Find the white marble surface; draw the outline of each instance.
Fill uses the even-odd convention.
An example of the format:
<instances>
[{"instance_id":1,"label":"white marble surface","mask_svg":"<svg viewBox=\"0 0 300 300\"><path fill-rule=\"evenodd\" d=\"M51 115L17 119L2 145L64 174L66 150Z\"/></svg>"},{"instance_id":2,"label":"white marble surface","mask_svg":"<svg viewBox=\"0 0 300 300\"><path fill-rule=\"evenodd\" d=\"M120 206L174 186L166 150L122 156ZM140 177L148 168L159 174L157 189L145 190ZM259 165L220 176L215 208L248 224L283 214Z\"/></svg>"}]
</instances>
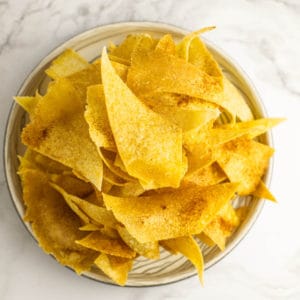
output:
<instances>
[{"instance_id":1,"label":"white marble surface","mask_svg":"<svg viewBox=\"0 0 300 300\"><path fill-rule=\"evenodd\" d=\"M300 203L299 194L300 146L299 137L300 117L300 60L298 56L300 52L300 0L268 0L192 1L188 0L180 1L138 1L38 0L0 0L0 139L2 148L5 125L12 99L25 77L38 62L53 48L74 35L94 26L115 22L144 20L170 23L187 29L194 30L206 25L217 25L218 29L208 35L209 39L232 55L250 76L261 95L270 116L286 117L288 121L273 131L276 150L272 190L279 200L279 204L266 203L263 212L254 227L245 239L229 256L205 273L205 288L201 288L196 277L174 284L152 288L120 288L99 283L83 278L78 277L67 269L60 266L52 259L41 251L26 231L18 217L11 202L6 186L1 161L0 185L0 300L27 299L125 299L300 299Z\"/></svg>"}]
</instances>

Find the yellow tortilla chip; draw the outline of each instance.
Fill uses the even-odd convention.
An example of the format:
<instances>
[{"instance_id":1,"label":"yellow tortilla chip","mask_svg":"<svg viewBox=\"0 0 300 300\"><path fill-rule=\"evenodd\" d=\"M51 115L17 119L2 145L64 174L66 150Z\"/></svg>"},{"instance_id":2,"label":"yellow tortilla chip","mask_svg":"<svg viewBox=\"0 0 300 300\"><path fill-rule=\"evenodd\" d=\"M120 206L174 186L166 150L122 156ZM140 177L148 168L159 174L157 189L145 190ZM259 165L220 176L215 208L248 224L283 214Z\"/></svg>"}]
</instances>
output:
<instances>
[{"instance_id":1,"label":"yellow tortilla chip","mask_svg":"<svg viewBox=\"0 0 300 300\"><path fill-rule=\"evenodd\" d=\"M176 52L178 56L188 62L190 62L198 66L209 74L212 75L216 75L213 73L211 74L207 71L210 69L208 66L212 65L211 69L215 68L215 61L203 42L197 37L201 34L216 28L212 26L210 27L206 27L199 30L191 33L184 37L176 46ZM198 38L199 42L197 41L192 47L192 43ZM216 73L219 74L219 72Z\"/></svg>"},{"instance_id":2,"label":"yellow tortilla chip","mask_svg":"<svg viewBox=\"0 0 300 300\"><path fill-rule=\"evenodd\" d=\"M210 76L193 65L177 57L167 53L155 52L146 53L141 51L142 52L135 52L135 54L132 58L132 64L128 71L127 80L127 84L137 96L160 92L174 93L186 95L214 102L214 98L219 99L217 94L222 94L223 90L223 84L220 79Z\"/></svg>"},{"instance_id":3,"label":"yellow tortilla chip","mask_svg":"<svg viewBox=\"0 0 300 300\"><path fill-rule=\"evenodd\" d=\"M135 251L134 251L127 246L121 239L113 239L97 231L94 231L82 239L81 240L77 240L76 243L90 249L101 252L106 254L127 258L134 258L136 255Z\"/></svg>"},{"instance_id":4,"label":"yellow tortilla chip","mask_svg":"<svg viewBox=\"0 0 300 300\"><path fill-rule=\"evenodd\" d=\"M155 51L159 52L168 53L174 55L176 54L176 46L172 37L172 35L168 34L166 34L159 40L155 48Z\"/></svg>"},{"instance_id":5,"label":"yellow tortilla chip","mask_svg":"<svg viewBox=\"0 0 300 300\"><path fill-rule=\"evenodd\" d=\"M234 230L239 224L239 219L236 214L234 209L230 203L224 206L213 220L213 221L209 223L207 227L204 228L203 233L219 247L223 251L225 250L226 240L231 235Z\"/></svg>"},{"instance_id":6,"label":"yellow tortilla chip","mask_svg":"<svg viewBox=\"0 0 300 300\"><path fill-rule=\"evenodd\" d=\"M77 229L82 225L80 219L73 213L59 194L49 186L47 176L44 172L37 170L27 170L23 175L23 199L27 208L24 219L30 223L35 236L37 239L41 248L47 253L52 255L62 264L70 267L80 274L84 271L89 270L93 262L97 255L94 251L89 250L76 244L75 240L81 239L85 234Z\"/></svg>"},{"instance_id":7,"label":"yellow tortilla chip","mask_svg":"<svg viewBox=\"0 0 300 300\"><path fill-rule=\"evenodd\" d=\"M145 190L144 189L138 181L131 181L133 182L128 182L124 184L121 186L114 186L110 189L109 194L120 197L136 197L144 193Z\"/></svg>"},{"instance_id":8,"label":"yellow tortilla chip","mask_svg":"<svg viewBox=\"0 0 300 300\"><path fill-rule=\"evenodd\" d=\"M94 222L99 225L105 225L113 228L116 226L117 222L112 213L112 212L107 210L106 208L98 206L87 201L81 199L73 195L69 194L60 187L58 185L51 183L51 186L61 194L69 205L71 202L72 206L76 206L82 213L83 214L88 217L88 224L90 221Z\"/></svg>"},{"instance_id":9,"label":"yellow tortilla chip","mask_svg":"<svg viewBox=\"0 0 300 300\"><path fill-rule=\"evenodd\" d=\"M104 49L102 56L102 77L107 110L110 123L119 154L127 170L130 175L139 179L142 185L149 182L158 187L171 186L178 187L182 176L182 132L178 127L168 122L145 106L130 90L117 75L110 62ZM128 122L128 117L135 114L135 118L131 118L131 123Z\"/></svg>"},{"instance_id":10,"label":"yellow tortilla chip","mask_svg":"<svg viewBox=\"0 0 300 300\"><path fill-rule=\"evenodd\" d=\"M94 85L88 87L87 94L87 104L84 116L86 121L89 125L89 132L91 138L98 148L103 147L108 149L115 150L116 148L114 140L109 123L107 113L104 96L103 87L102 85Z\"/></svg>"},{"instance_id":11,"label":"yellow tortilla chip","mask_svg":"<svg viewBox=\"0 0 300 300\"><path fill-rule=\"evenodd\" d=\"M126 183L127 182L123 179L114 174L105 164L103 167L103 178L109 183L113 185L120 186L124 186Z\"/></svg>"},{"instance_id":12,"label":"yellow tortilla chip","mask_svg":"<svg viewBox=\"0 0 300 300\"><path fill-rule=\"evenodd\" d=\"M199 246L192 236L186 236L182 237L179 237L174 239L170 239L159 242L168 249L170 249L174 252L179 252L190 260L192 264L196 267L201 284L203 284L203 279L204 263L202 254L201 250Z\"/></svg>"},{"instance_id":13,"label":"yellow tortilla chip","mask_svg":"<svg viewBox=\"0 0 300 300\"><path fill-rule=\"evenodd\" d=\"M89 224L86 224L80 227L79 228L80 231L98 231L102 228L100 227L99 226L92 223L87 223Z\"/></svg>"},{"instance_id":14,"label":"yellow tortilla chip","mask_svg":"<svg viewBox=\"0 0 300 300\"><path fill-rule=\"evenodd\" d=\"M257 186L255 190L252 194L254 196L260 198L262 198L270 200L274 202L277 202L275 197L274 196L269 190L263 181L261 180Z\"/></svg>"},{"instance_id":15,"label":"yellow tortilla chip","mask_svg":"<svg viewBox=\"0 0 300 300\"><path fill-rule=\"evenodd\" d=\"M94 191L93 187L90 183L83 181L80 179L72 175L58 174L53 174L49 175L50 180L58 185L64 190L68 193L70 193L78 197L83 198L87 196L93 192Z\"/></svg>"},{"instance_id":16,"label":"yellow tortilla chip","mask_svg":"<svg viewBox=\"0 0 300 300\"><path fill-rule=\"evenodd\" d=\"M14 99L29 115L33 114L37 104L40 99L42 98L40 94L36 91L36 92L35 96L20 96L14 97Z\"/></svg>"},{"instance_id":17,"label":"yellow tortilla chip","mask_svg":"<svg viewBox=\"0 0 300 300\"><path fill-rule=\"evenodd\" d=\"M124 226L118 225L117 230L120 236L125 243L138 254L148 258L151 259L158 259L160 255L158 242L154 241L154 242L141 243L138 241L132 236L130 234Z\"/></svg>"},{"instance_id":18,"label":"yellow tortilla chip","mask_svg":"<svg viewBox=\"0 0 300 300\"><path fill-rule=\"evenodd\" d=\"M88 67L89 63L81 56L78 53L71 49L67 49L54 60L52 62L50 67L45 71L47 75L53 79L56 79L68 76L72 74Z\"/></svg>"},{"instance_id":19,"label":"yellow tortilla chip","mask_svg":"<svg viewBox=\"0 0 300 300\"><path fill-rule=\"evenodd\" d=\"M115 282L121 286L125 285L126 281L127 281L128 273L131 269L133 264L133 260L125 258L108 255L101 253L95 261L95 265L99 268L109 277Z\"/></svg>"},{"instance_id":20,"label":"yellow tortilla chip","mask_svg":"<svg viewBox=\"0 0 300 300\"><path fill-rule=\"evenodd\" d=\"M200 188L196 185L182 189L177 189L172 192L162 193L146 197L134 197L122 198L109 195L103 194L104 201L107 208L112 210L117 220L124 224L129 233L141 243L173 238L198 233L212 220L214 216L233 196L237 188L237 184L229 183L202 188Z\"/></svg>"},{"instance_id":21,"label":"yellow tortilla chip","mask_svg":"<svg viewBox=\"0 0 300 300\"><path fill-rule=\"evenodd\" d=\"M184 178L183 177L182 185L195 184L202 187L213 185L217 184L227 179L226 175L217 163L213 163L209 165L208 165L193 172L186 174Z\"/></svg>"},{"instance_id":22,"label":"yellow tortilla chip","mask_svg":"<svg viewBox=\"0 0 300 300\"><path fill-rule=\"evenodd\" d=\"M101 83L101 70L99 66L90 64L87 68L86 68L70 75L66 78L72 85L76 91L77 95L81 100L84 106L86 104L87 88L92 85L97 85Z\"/></svg>"},{"instance_id":23,"label":"yellow tortilla chip","mask_svg":"<svg viewBox=\"0 0 300 300\"><path fill-rule=\"evenodd\" d=\"M34 116L29 124L22 130L22 142L36 151L69 167L88 180L101 190L102 178L102 161L96 147L89 137L88 126L83 116L84 107L78 98L75 91L68 81L63 78L54 82L50 90L37 105Z\"/></svg>"},{"instance_id":24,"label":"yellow tortilla chip","mask_svg":"<svg viewBox=\"0 0 300 300\"><path fill-rule=\"evenodd\" d=\"M224 124L219 127L219 128L226 129L231 129L242 130L249 129L249 132L245 134L247 138L252 139L264 133L273 127L274 127L286 119L280 118L261 118L263 119L258 119L246 122L238 122L234 124Z\"/></svg>"},{"instance_id":25,"label":"yellow tortilla chip","mask_svg":"<svg viewBox=\"0 0 300 300\"><path fill-rule=\"evenodd\" d=\"M231 182L239 182L240 184L237 192L241 195L248 195L254 192L268 166L270 157L273 155L274 150L268 146L245 138L239 138L224 144L218 149L217 160L218 163L226 174Z\"/></svg>"}]
</instances>

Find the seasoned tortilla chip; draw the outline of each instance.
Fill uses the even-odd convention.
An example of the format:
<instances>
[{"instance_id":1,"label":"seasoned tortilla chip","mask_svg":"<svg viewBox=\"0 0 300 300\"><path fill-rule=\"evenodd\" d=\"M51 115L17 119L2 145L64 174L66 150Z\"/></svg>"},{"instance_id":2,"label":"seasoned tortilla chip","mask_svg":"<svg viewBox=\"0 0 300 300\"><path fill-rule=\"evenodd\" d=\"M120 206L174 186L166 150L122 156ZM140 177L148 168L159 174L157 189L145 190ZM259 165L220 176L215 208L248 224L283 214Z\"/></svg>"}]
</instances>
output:
<instances>
[{"instance_id":1,"label":"seasoned tortilla chip","mask_svg":"<svg viewBox=\"0 0 300 300\"><path fill-rule=\"evenodd\" d=\"M177 57L167 53L155 52L148 52L137 51L132 58L132 64L128 71L127 80L128 85L137 96L145 94L150 94L154 92L162 92L182 94L214 102L214 98L218 99L216 95L223 93L223 84L220 79L210 76L193 65Z\"/></svg>"},{"instance_id":2,"label":"seasoned tortilla chip","mask_svg":"<svg viewBox=\"0 0 300 300\"><path fill-rule=\"evenodd\" d=\"M127 170L130 175L138 178L143 186L149 183L155 186L160 187L169 186L178 187L182 176L183 163L182 158L182 131L176 126L168 122L163 118L146 107L128 88L117 75L110 62L104 49L102 56L102 77L107 110L110 123L119 154ZM129 124L128 118L133 115L135 115Z\"/></svg>"},{"instance_id":3,"label":"seasoned tortilla chip","mask_svg":"<svg viewBox=\"0 0 300 300\"><path fill-rule=\"evenodd\" d=\"M144 243L141 243L138 241L132 236L130 234L124 226L118 225L117 230L120 236L125 243L138 254L148 258L151 259L158 259L160 255L159 249L159 245L157 241Z\"/></svg>"},{"instance_id":4,"label":"seasoned tortilla chip","mask_svg":"<svg viewBox=\"0 0 300 300\"><path fill-rule=\"evenodd\" d=\"M89 130L90 136L93 141L96 145L99 148L103 147L111 150L115 150L116 148L114 140L111 129L109 124L105 102L103 89L103 85L94 85L88 87L87 94L87 104L84 116L86 121L89 125Z\"/></svg>"},{"instance_id":5,"label":"seasoned tortilla chip","mask_svg":"<svg viewBox=\"0 0 300 300\"><path fill-rule=\"evenodd\" d=\"M114 239L105 235L102 233L98 231L94 231L82 239L81 240L77 240L76 243L90 249L101 252L106 254L127 258L134 258L136 255L135 251L134 251L127 246L121 239Z\"/></svg>"},{"instance_id":6,"label":"seasoned tortilla chip","mask_svg":"<svg viewBox=\"0 0 300 300\"><path fill-rule=\"evenodd\" d=\"M128 273L131 269L133 264L133 260L125 258L108 255L101 253L95 261L95 265L99 268L109 277L115 282L121 286L125 285L126 281L127 281Z\"/></svg>"},{"instance_id":7,"label":"seasoned tortilla chip","mask_svg":"<svg viewBox=\"0 0 300 300\"><path fill-rule=\"evenodd\" d=\"M171 249L171 251L175 252L179 252L190 260L192 264L196 267L201 284L203 284L203 279L204 263L202 254L201 250L199 246L192 236L183 236L185 237L180 237L172 239L165 240L160 242L165 248L165 245L167 249Z\"/></svg>"},{"instance_id":8,"label":"seasoned tortilla chip","mask_svg":"<svg viewBox=\"0 0 300 300\"><path fill-rule=\"evenodd\" d=\"M39 100L42 98L40 94L36 91L36 92L35 96L20 96L14 97L14 99L29 115L34 114L34 111Z\"/></svg>"},{"instance_id":9,"label":"seasoned tortilla chip","mask_svg":"<svg viewBox=\"0 0 300 300\"><path fill-rule=\"evenodd\" d=\"M67 49L54 60L52 62L50 67L45 71L47 75L53 79L56 79L68 76L79 71L88 67L89 63L81 56L77 53L71 49Z\"/></svg>"},{"instance_id":10,"label":"seasoned tortilla chip","mask_svg":"<svg viewBox=\"0 0 300 300\"><path fill-rule=\"evenodd\" d=\"M23 175L23 199L26 206L26 214L24 218L26 221L30 222L35 236L38 241L40 246L45 252L53 255L61 264L69 266L78 273L89 270L97 254L93 251L76 244L75 241L84 237L84 233L78 230L81 224L80 220L67 205L59 193L58 193L48 185L48 177L44 172L37 170L27 170Z\"/></svg>"},{"instance_id":11,"label":"seasoned tortilla chip","mask_svg":"<svg viewBox=\"0 0 300 300\"><path fill-rule=\"evenodd\" d=\"M217 163L213 163L209 165L208 165L193 172L187 173L183 179L182 184L182 185L195 184L202 187L213 185L217 184L227 179L226 175Z\"/></svg>"},{"instance_id":12,"label":"seasoned tortilla chip","mask_svg":"<svg viewBox=\"0 0 300 300\"><path fill-rule=\"evenodd\" d=\"M239 182L240 184L237 192L241 195L248 195L253 193L260 182L261 178L269 164L269 160L275 150L268 146L246 138L239 138L224 144L218 149L217 158L218 163L226 174L231 182Z\"/></svg>"},{"instance_id":13,"label":"seasoned tortilla chip","mask_svg":"<svg viewBox=\"0 0 300 300\"><path fill-rule=\"evenodd\" d=\"M225 250L226 240L232 233L239 224L239 219L236 214L234 209L230 203L229 203L224 206L213 220L204 228L203 233L219 247L221 251Z\"/></svg>"},{"instance_id":14,"label":"seasoned tortilla chip","mask_svg":"<svg viewBox=\"0 0 300 300\"><path fill-rule=\"evenodd\" d=\"M258 119L246 122L239 122L232 124L224 124L219 127L219 128L226 129L234 129L239 130L250 129L248 130L250 131L245 134L249 139L252 139L264 133L273 127L285 120L286 119L280 118L261 118L263 119Z\"/></svg>"},{"instance_id":15,"label":"seasoned tortilla chip","mask_svg":"<svg viewBox=\"0 0 300 300\"><path fill-rule=\"evenodd\" d=\"M260 198L262 198L270 200L274 202L277 202L275 197L274 196L269 190L263 181L261 180L257 186L255 190L252 194L254 196Z\"/></svg>"},{"instance_id":16,"label":"seasoned tortilla chip","mask_svg":"<svg viewBox=\"0 0 300 300\"><path fill-rule=\"evenodd\" d=\"M73 195L69 194L65 191L59 186L55 184L51 183L51 186L61 194L69 205L71 202L72 206L76 206L85 216L87 216L89 221L85 223L93 222L99 225L105 225L113 228L116 226L117 222L112 213L112 212L107 210L106 208L98 206L87 201L81 199Z\"/></svg>"},{"instance_id":17,"label":"seasoned tortilla chip","mask_svg":"<svg viewBox=\"0 0 300 300\"><path fill-rule=\"evenodd\" d=\"M107 208L112 210L117 220L124 224L129 233L141 243L173 238L198 233L212 220L214 216L233 196L237 188L237 184L231 183L226 183L204 188L200 188L196 185L182 189L177 189L172 192L161 193L146 197L134 197L122 198L109 195L103 194L104 201Z\"/></svg>"},{"instance_id":18,"label":"seasoned tortilla chip","mask_svg":"<svg viewBox=\"0 0 300 300\"><path fill-rule=\"evenodd\" d=\"M88 180L101 190L102 176L102 161L96 147L89 137L88 126L83 116L84 107L78 98L74 89L66 79L61 79L54 82L50 90L37 105L34 117L30 123L22 130L22 142L36 151L69 167Z\"/></svg>"},{"instance_id":19,"label":"seasoned tortilla chip","mask_svg":"<svg viewBox=\"0 0 300 300\"><path fill-rule=\"evenodd\" d=\"M144 193L145 190L144 189L138 181L132 181L126 183L121 186L114 186L110 189L109 194L120 197L136 197Z\"/></svg>"},{"instance_id":20,"label":"seasoned tortilla chip","mask_svg":"<svg viewBox=\"0 0 300 300\"><path fill-rule=\"evenodd\" d=\"M155 51L159 52L168 53L174 55L176 54L176 46L172 37L172 35L168 34L166 34L159 40L155 48Z\"/></svg>"}]
</instances>

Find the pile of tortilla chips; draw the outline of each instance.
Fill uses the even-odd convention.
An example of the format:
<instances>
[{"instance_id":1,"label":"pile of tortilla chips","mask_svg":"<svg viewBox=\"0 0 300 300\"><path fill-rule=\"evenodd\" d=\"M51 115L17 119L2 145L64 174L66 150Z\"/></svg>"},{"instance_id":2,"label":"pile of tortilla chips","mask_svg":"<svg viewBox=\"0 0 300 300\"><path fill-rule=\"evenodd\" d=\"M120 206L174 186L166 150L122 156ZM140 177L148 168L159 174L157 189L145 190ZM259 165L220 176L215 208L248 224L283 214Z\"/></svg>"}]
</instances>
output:
<instances>
[{"instance_id":1,"label":"pile of tortilla chips","mask_svg":"<svg viewBox=\"0 0 300 300\"><path fill-rule=\"evenodd\" d=\"M256 139L282 119L262 119L254 120L250 109L237 89L223 74L219 66L198 35L212 28L206 28L188 35L176 44L171 35L167 34L158 40L147 34L130 35L118 46L111 44L108 49L104 48L100 58L91 63L72 50L67 50L54 60L45 73L52 79L45 94L31 97L15 97L16 101L29 113L30 121L22 131L22 142L28 147L20 161L19 174L22 182L24 203L26 207L25 220L31 223L35 235L44 251L53 255L61 264L71 267L79 274L96 266L119 285L124 285L136 257L141 256L151 259L159 259L161 246L172 254L183 254L196 267L201 281L204 265L199 240L209 245L225 249L227 240L241 223L244 207L234 208L231 201L238 195L248 195L276 200L261 180L274 150ZM230 122L224 125L224 115Z\"/></svg>"}]
</instances>

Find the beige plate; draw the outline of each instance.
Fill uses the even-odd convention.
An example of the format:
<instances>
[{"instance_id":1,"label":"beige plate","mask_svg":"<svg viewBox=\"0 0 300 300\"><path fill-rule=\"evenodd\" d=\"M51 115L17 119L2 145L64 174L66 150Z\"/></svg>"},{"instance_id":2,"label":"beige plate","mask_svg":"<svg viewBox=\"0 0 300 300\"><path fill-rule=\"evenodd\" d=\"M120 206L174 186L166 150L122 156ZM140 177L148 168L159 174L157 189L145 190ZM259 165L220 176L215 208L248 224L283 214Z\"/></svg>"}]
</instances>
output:
<instances>
[{"instance_id":1,"label":"beige plate","mask_svg":"<svg viewBox=\"0 0 300 300\"><path fill-rule=\"evenodd\" d=\"M91 61L98 57L103 46L107 45L111 42L117 44L125 38L129 33L149 33L155 37L159 37L170 32L176 40L187 34L185 30L166 24L144 22L131 22L114 24L96 28L83 33L71 39L53 51L45 58L39 64L26 79L19 91L18 96L32 96L37 89L43 94L49 81L44 72L54 58L67 48L72 48L87 59ZM148 286L166 284L190 277L196 274L194 267L182 256L172 256L162 249L160 260L151 261L141 257L137 259L127 281L127 286ZM26 113L18 104L13 104L8 121L5 139L5 167L8 186L17 211L22 219L24 212L24 208L22 200L22 191L19 178L16 173L18 166L17 154L23 154L24 148L20 141L20 134L27 118ZM228 77L243 93L252 111L255 118L266 116L260 99L255 89L244 72L226 55L209 42L205 41L209 49L221 66ZM230 252L244 237L257 218L263 206L263 200L242 197L235 200L235 205L247 205L249 209L248 216L229 240L225 251L221 252L215 247L209 248L201 244L205 262L205 269L209 268ZM103 282L112 283L103 273L93 268L90 272L85 272L84 276ZM271 136L267 134L261 138L261 142L272 146ZM265 183L269 184L272 167L272 161L265 177ZM34 236L30 224L24 223L29 232Z\"/></svg>"}]
</instances>

